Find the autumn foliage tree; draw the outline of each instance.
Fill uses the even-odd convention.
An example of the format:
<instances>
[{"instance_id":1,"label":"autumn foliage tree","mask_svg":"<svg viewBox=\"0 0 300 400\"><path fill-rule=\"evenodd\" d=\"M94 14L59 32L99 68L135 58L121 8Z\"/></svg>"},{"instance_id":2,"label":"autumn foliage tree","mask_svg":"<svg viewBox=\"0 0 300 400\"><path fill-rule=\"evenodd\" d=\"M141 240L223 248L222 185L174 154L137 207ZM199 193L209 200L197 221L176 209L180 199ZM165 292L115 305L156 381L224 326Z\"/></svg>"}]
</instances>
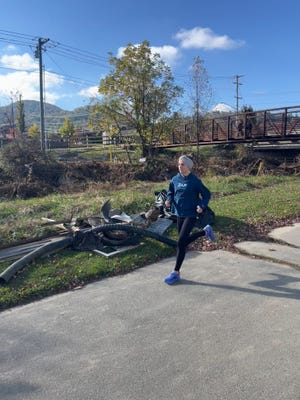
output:
<instances>
[{"instance_id":1,"label":"autumn foliage tree","mask_svg":"<svg viewBox=\"0 0 300 400\"><path fill-rule=\"evenodd\" d=\"M61 136L65 138L69 138L74 136L75 132L75 127L73 123L71 122L69 117L65 117L64 123L63 124L59 129L58 131Z\"/></svg>"},{"instance_id":2,"label":"autumn foliage tree","mask_svg":"<svg viewBox=\"0 0 300 400\"><path fill-rule=\"evenodd\" d=\"M28 136L31 138L36 138L36 139L40 138L40 130L36 123L33 124L33 125L28 128Z\"/></svg>"},{"instance_id":3,"label":"autumn foliage tree","mask_svg":"<svg viewBox=\"0 0 300 400\"><path fill-rule=\"evenodd\" d=\"M109 60L112 69L108 76L100 81L99 92L102 97L102 101L95 106L95 110L101 117L101 126L112 133L116 133L125 124L136 131L141 143L142 155L152 157L153 141L162 139L162 135L167 134L169 127L168 120L172 115L174 105L177 98L182 94L182 89L174 84L174 80L170 69L161 59L159 54L153 54L148 42L144 41L139 45L128 44L120 58L111 55Z\"/></svg>"}]
</instances>

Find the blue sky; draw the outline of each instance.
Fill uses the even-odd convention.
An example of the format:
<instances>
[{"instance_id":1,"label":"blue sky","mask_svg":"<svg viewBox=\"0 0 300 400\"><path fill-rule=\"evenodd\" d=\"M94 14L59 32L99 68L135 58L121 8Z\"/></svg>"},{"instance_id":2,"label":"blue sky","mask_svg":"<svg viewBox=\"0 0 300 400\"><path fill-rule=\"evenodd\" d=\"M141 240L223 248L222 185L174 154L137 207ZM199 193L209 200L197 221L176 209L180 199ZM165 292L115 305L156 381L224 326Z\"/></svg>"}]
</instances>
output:
<instances>
[{"instance_id":1,"label":"blue sky","mask_svg":"<svg viewBox=\"0 0 300 400\"><path fill-rule=\"evenodd\" d=\"M45 101L68 110L89 104L90 97L95 94L99 81L109 72L108 53L116 54L129 43L138 44L146 39L171 68L177 84L185 88L189 83L191 75L190 69L195 56L199 56L203 60L213 91L212 106L221 102L236 107L236 95L235 76L240 74L239 105L250 105L256 110L270 108L300 105L299 67L300 63L299 41L300 25L300 1L253 0L246 2L234 0L205 1L199 0L154 0L150 1L136 0L86 0L79 4L66 0L54 0L46 2L31 0L24 2L10 0L1 8L0 21L0 106L8 105L19 93L25 99L39 100L38 61L33 57L38 37L51 39L44 47L43 59L45 67ZM188 105L187 99L183 99L181 106L186 110Z\"/></svg>"}]
</instances>

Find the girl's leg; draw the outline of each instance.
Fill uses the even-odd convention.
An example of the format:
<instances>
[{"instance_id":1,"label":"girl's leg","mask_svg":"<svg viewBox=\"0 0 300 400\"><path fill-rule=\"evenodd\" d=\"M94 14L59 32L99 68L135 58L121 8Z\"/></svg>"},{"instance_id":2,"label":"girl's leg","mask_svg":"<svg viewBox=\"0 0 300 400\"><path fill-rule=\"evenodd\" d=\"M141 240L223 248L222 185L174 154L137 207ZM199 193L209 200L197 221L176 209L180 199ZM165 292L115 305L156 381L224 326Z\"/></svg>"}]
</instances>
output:
<instances>
[{"instance_id":1,"label":"girl's leg","mask_svg":"<svg viewBox=\"0 0 300 400\"><path fill-rule=\"evenodd\" d=\"M187 240L187 245L193 242L194 241L198 238L206 235L205 231L203 230L195 232L191 234L190 234Z\"/></svg>"},{"instance_id":2,"label":"girl's leg","mask_svg":"<svg viewBox=\"0 0 300 400\"><path fill-rule=\"evenodd\" d=\"M186 254L186 246L190 243L189 239L190 233L195 223L195 218L189 217L185 217L187 218L178 218L177 221L177 226L179 237L178 235L177 251L176 262L174 270L178 273L180 269Z\"/></svg>"}]
</instances>

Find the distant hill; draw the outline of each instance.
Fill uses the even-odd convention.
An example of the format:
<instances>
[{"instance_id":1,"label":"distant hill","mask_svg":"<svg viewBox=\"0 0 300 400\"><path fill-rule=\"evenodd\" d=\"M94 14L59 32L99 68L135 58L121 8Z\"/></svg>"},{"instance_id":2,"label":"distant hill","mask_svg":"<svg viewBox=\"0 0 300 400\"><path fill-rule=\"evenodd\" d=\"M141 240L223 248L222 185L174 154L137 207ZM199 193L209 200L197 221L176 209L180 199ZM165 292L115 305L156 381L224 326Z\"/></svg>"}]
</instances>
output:
<instances>
[{"instance_id":1,"label":"distant hill","mask_svg":"<svg viewBox=\"0 0 300 400\"><path fill-rule=\"evenodd\" d=\"M64 110L54 105L48 103L44 103L45 129L54 132L63 124L65 117L69 117L76 127L86 127L88 120L89 106L77 108L72 111ZM40 121L40 104L38 101L28 100L23 100L25 117L25 123L27 128L36 123L39 127ZM17 108L17 103L12 103L14 104L0 107L0 125L9 125L13 118L16 122Z\"/></svg>"}]
</instances>

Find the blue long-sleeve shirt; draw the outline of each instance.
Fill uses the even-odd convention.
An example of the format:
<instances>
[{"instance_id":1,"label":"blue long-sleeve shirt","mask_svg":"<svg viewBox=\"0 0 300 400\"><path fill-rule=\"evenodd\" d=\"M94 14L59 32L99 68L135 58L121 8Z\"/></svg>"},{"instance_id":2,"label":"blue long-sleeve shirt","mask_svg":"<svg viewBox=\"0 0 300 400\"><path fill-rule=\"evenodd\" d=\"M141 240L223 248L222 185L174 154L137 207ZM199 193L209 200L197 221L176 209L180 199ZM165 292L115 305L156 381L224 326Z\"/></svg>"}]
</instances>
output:
<instances>
[{"instance_id":1,"label":"blue long-sleeve shirt","mask_svg":"<svg viewBox=\"0 0 300 400\"><path fill-rule=\"evenodd\" d=\"M168 200L174 208L175 214L179 217L196 217L198 214L196 210L198 205L203 209L207 208L211 195L209 189L203 184L201 180L192 173L191 172L188 176L184 176L179 173L172 178L169 185L169 189L167 193L167 198Z\"/></svg>"}]
</instances>

